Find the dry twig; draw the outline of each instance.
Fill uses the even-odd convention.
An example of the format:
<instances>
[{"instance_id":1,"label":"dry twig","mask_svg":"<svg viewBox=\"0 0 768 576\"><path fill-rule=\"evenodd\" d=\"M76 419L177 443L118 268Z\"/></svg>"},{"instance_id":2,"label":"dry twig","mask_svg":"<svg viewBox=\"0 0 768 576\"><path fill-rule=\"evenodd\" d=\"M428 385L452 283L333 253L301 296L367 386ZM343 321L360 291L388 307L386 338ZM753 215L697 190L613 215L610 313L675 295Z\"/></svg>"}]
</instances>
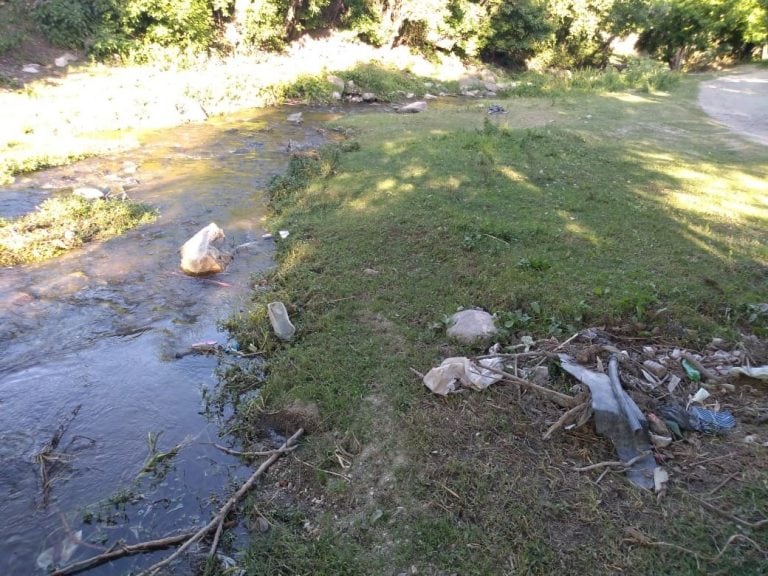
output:
<instances>
[{"instance_id":1,"label":"dry twig","mask_svg":"<svg viewBox=\"0 0 768 576\"><path fill-rule=\"evenodd\" d=\"M638 544L644 546L669 548L683 552L692 556L696 559L697 566L700 570L699 561L714 562L718 562L731 545L738 540L744 541L750 544L764 557L768 556L768 551L764 550L752 539L742 534L734 534L730 536L721 550L714 556L705 555L685 547L672 543L653 540L638 530L631 527L625 530L625 537L622 542L630 544Z\"/></svg>"},{"instance_id":2,"label":"dry twig","mask_svg":"<svg viewBox=\"0 0 768 576\"><path fill-rule=\"evenodd\" d=\"M257 457L270 456L274 454L280 454L290 452L296 449L298 446L293 446L284 450L279 449L264 451L239 451L227 448L217 444L213 444L214 447L230 455L245 457Z\"/></svg>"},{"instance_id":3,"label":"dry twig","mask_svg":"<svg viewBox=\"0 0 768 576\"><path fill-rule=\"evenodd\" d=\"M576 398L550 389L533 383L521 378L515 376L505 371L488 366L483 366L483 369L503 376L504 380L514 383L521 387L529 389L542 396L565 408L574 408L580 403Z\"/></svg>"},{"instance_id":4,"label":"dry twig","mask_svg":"<svg viewBox=\"0 0 768 576\"><path fill-rule=\"evenodd\" d=\"M185 542L180 548L166 559L155 564L142 572L138 576L150 576L157 573L159 569L171 563L190 547L215 529L219 531L222 523L231 510L272 464L296 442L304 434L304 429L300 428L297 432L292 435L283 445L264 462L225 504L214 518ZM211 554L215 554L215 550L212 546Z\"/></svg>"},{"instance_id":5,"label":"dry twig","mask_svg":"<svg viewBox=\"0 0 768 576\"><path fill-rule=\"evenodd\" d=\"M120 545L104 553L85 560L74 563L54 571L50 576L66 576L79 573L111 561L128 556L165 549L172 546L181 543L195 535L194 531L177 535L131 545Z\"/></svg>"},{"instance_id":6,"label":"dry twig","mask_svg":"<svg viewBox=\"0 0 768 576\"><path fill-rule=\"evenodd\" d=\"M578 421L585 410L589 410L591 402L589 400L578 405L564 413L544 434L542 437L543 441L549 439L552 434L559 429L562 428L573 421Z\"/></svg>"},{"instance_id":7,"label":"dry twig","mask_svg":"<svg viewBox=\"0 0 768 576\"><path fill-rule=\"evenodd\" d=\"M758 529L768 525L768 519L764 519L756 522L751 522L738 517L726 511L721 509L706 501L695 496L691 495L692 498L708 509L722 516L731 520L739 525L753 529Z\"/></svg>"},{"instance_id":8,"label":"dry twig","mask_svg":"<svg viewBox=\"0 0 768 576\"><path fill-rule=\"evenodd\" d=\"M650 452L645 451L626 462L618 461L606 461L582 467L574 467L573 470L577 472L584 472L606 467L615 467L628 468L643 458Z\"/></svg>"}]
</instances>

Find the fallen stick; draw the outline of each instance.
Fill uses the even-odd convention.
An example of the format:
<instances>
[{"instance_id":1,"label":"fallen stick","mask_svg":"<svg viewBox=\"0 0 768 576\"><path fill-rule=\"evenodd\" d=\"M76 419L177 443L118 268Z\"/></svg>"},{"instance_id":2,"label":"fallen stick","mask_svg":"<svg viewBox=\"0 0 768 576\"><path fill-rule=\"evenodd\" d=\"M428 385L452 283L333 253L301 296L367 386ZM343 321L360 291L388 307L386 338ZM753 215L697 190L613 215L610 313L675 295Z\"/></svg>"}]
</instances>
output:
<instances>
[{"instance_id":1,"label":"fallen stick","mask_svg":"<svg viewBox=\"0 0 768 576\"><path fill-rule=\"evenodd\" d=\"M213 444L214 447L230 455L246 457L253 457L270 456L274 454L280 454L292 451L297 448L296 445L285 450L279 449L264 451L239 451L227 448L217 444Z\"/></svg>"},{"instance_id":2,"label":"fallen stick","mask_svg":"<svg viewBox=\"0 0 768 576\"><path fill-rule=\"evenodd\" d=\"M564 408L574 408L580 403L576 398L547 388L530 382L524 379L515 376L505 371L488 366L482 366L482 370L487 370L500 375L506 380L533 391L549 399Z\"/></svg>"},{"instance_id":3,"label":"fallen stick","mask_svg":"<svg viewBox=\"0 0 768 576\"><path fill-rule=\"evenodd\" d=\"M618 461L606 461L582 467L574 467L573 470L577 472L584 472L605 467L617 467L628 468L647 455L649 452L643 452L626 462Z\"/></svg>"},{"instance_id":4,"label":"fallen stick","mask_svg":"<svg viewBox=\"0 0 768 576\"><path fill-rule=\"evenodd\" d=\"M692 498L708 509L742 526L753 529L759 529L768 524L768 519L764 519L756 522L752 522L745 520L717 507L706 501L695 496L691 495Z\"/></svg>"},{"instance_id":5,"label":"fallen stick","mask_svg":"<svg viewBox=\"0 0 768 576\"><path fill-rule=\"evenodd\" d=\"M741 472L735 472L727 477L726 479L721 482L715 487L706 494L710 496L714 494L721 488L727 484L730 481L737 477Z\"/></svg>"},{"instance_id":6,"label":"fallen stick","mask_svg":"<svg viewBox=\"0 0 768 576\"><path fill-rule=\"evenodd\" d=\"M304 429L300 428L276 451L263 463L226 503L212 520L191 537L175 552L164 560L157 563L140 573L139 576L150 576L156 573L161 568L171 563L190 547L200 540L214 529L219 530L219 525L226 517L230 511L250 489L259 477L304 434Z\"/></svg>"},{"instance_id":7,"label":"fallen stick","mask_svg":"<svg viewBox=\"0 0 768 576\"><path fill-rule=\"evenodd\" d=\"M182 542L193 536L196 532L189 532L177 535L131 545L123 545L99 555L86 560L83 560L58 569L51 573L51 576L66 576L76 574L111 561L128 556L165 549Z\"/></svg>"},{"instance_id":8,"label":"fallen stick","mask_svg":"<svg viewBox=\"0 0 768 576\"><path fill-rule=\"evenodd\" d=\"M554 432L563 427L571 420L583 410L589 409L590 401L588 401L578 405L564 413L544 434L541 438L546 441Z\"/></svg>"},{"instance_id":9,"label":"fallen stick","mask_svg":"<svg viewBox=\"0 0 768 576\"><path fill-rule=\"evenodd\" d=\"M753 539L741 534L734 534L729 537L721 550L714 556L706 555L676 544L662 541L657 541L653 540L638 530L633 528L628 528L625 532L626 536L622 541L623 543L634 544L651 547L661 547L668 548L689 554L694 557L697 563L697 568L700 568L699 561L711 562L715 562L719 561L728 549L734 542L739 540L744 541L750 544L764 557L768 556L768 551L762 549Z\"/></svg>"}]
</instances>

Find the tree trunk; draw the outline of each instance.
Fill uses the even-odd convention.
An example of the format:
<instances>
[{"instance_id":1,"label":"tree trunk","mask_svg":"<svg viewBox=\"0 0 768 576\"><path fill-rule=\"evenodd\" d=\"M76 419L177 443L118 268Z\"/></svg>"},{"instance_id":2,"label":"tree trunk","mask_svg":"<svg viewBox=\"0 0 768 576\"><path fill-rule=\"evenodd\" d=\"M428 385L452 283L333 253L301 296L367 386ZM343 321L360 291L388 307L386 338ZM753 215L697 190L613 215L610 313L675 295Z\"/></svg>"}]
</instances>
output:
<instances>
[{"instance_id":1,"label":"tree trunk","mask_svg":"<svg viewBox=\"0 0 768 576\"><path fill-rule=\"evenodd\" d=\"M403 23L403 19L401 10L402 4L401 0L390 0L385 3L385 7L382 13L380 28L380 34L384 45L392 47L396 41Z\"/></svg>"},{"instance_id":2,"label":"tree trunk","mask_svg":"<svg viewBox=\"0 0 768 576\"><path fill-rule=\"evenodd\" d=\"M676 49L669 64L671 69L678 72L681 68L684 61L684 57L687 49L683 46Z\"/></svg>"}]
</instances>

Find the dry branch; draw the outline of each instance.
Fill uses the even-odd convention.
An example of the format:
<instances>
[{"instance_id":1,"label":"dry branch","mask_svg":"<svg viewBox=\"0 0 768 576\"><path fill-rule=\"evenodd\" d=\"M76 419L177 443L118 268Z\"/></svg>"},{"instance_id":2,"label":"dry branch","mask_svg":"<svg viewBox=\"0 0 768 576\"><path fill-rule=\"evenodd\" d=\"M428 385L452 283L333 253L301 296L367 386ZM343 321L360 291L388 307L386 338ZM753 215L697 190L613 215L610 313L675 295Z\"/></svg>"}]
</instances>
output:
<instances>
[{"instance_id":1,"label":"dry branch","mask_svg":"<svg viewBox=\"0 0 768 576\"><path fill-rule=\"evenodd\" d=\"M714 556L705 555L685 547L672 543L653 540L635 528L628 528L625 532L626 536L623 540L624 543L633 544L637 544L650 547L661 547L668 548L689 554L695 558L697 562L697 568L700 561L713 562L717 562L734 542L738 540L744 541L750 544L764 557L768 556L768 551L764 550L752 539L742 534L734 534L730 536L721 550Z\"/></svg>"},{"instance_id":2,"label":"dry branch","mask_svg":"<svg viewBox=\"0 0 768 576\"><path fill-rule=\"evenodd\" d=\"M629 468L638 461L646 456L649 452L643 452L626 462L618 461L606 461L582 467L574 467L573 470L577 472L584 472L605 467L614 467Z\"/></svg>"},{"instance_id":3,"label":"dry branch","mask_svg":"<svg viewBox=\"0 0 768 576\"><path fill-rule=\"evenodd\" d=\"M484 366L481 368L503 376L504 380L508 381L533 391L542 396L565 408L574 408L580 403L576 398L550 389L533 383L513 375L505 371L488 366Z\"/></svg>"},{"instance_id":4,"label":"dry branch","mask_svg":"<svg viewBox=\"0 0 768 576\"><path fill-rule=\"evenodd\" d=\"M196 533L191 531L186 533L131 545L123 545L92 558L74 563L54 571L50 576L66 576L79 573L111 561L128 556L165 549L172 546L183 542L194 535Z\"/></svg>"},{"instance_id":5,"label":"dry branch","mask_svg":"<svg viewBox=\"0 0 768 576\"><path fill-rule=\"evenodd\" d=\"M708 509L742 526L753 529L759 529L768 524L768 519L752 522L745 520L717 507L706 501L695 496L691 495L692 498Z\"/></svg>"},{"instance_id":6,"label":"dry branch","mask_svg":"<svg viewBox=\"0 0 768 576\"><path fill-rule=\"evenodd\" d=\"M229 455L244 457L257 457L270 456L277 453L280 454L292 451L296 449L296 445L285 450L280 449L264 451L239 451L227 448L218 444L213 444L214 447Z\"/></svg>"},{"instance_id":7,"label":"dry branch","mask_svg":"<svg viewBox=\"0 0 768 576\"><path fill-rule=\"evenodd\" d=\"M546 431L542 437L543 440L547 440L557 430L567 425L573 421L578 420L583 412L584 411L589 409L591 401L587 401L582 403L567 411Z\"/></svg>"},{"instance_id":8,"label":"dry branch","mask_svg":"<svg viewBox=\"0 0 768 576\"><path fill-rule=\"evenodd\" d=\"M199 530L191 537L175 552L164 560L157 563L140 573L139 576L150 576L157 573L159 569L170 564L194 544L199 541L214 529L218 531L219 527L231 510L242 498L265 471L303 435L305 429L301 428L294 434L263 463L226 503L209 523Z\"/></svg>"}]
</instances>

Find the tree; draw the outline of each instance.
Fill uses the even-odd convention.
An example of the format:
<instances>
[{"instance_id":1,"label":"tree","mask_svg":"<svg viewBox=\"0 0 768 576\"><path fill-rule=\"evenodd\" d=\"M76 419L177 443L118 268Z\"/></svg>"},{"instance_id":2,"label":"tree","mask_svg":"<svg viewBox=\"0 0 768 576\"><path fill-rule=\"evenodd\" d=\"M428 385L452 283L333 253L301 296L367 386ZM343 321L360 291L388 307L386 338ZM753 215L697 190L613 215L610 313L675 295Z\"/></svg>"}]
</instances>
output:
<instances>
[{"instance_id":1,"label":"tree","mask_svg":"<svg viewBox=\"0 0 768 576\"><path fill-rule=\"evenodd\" d=\"M648 26L641 32L638 47L668 62L671 68L680 69L692 53L707 51L715 55L731 54L737 57L744 57L755 43L766 42L766 0L655 0L649 11Z\"/></svg>"}]
</instances>

